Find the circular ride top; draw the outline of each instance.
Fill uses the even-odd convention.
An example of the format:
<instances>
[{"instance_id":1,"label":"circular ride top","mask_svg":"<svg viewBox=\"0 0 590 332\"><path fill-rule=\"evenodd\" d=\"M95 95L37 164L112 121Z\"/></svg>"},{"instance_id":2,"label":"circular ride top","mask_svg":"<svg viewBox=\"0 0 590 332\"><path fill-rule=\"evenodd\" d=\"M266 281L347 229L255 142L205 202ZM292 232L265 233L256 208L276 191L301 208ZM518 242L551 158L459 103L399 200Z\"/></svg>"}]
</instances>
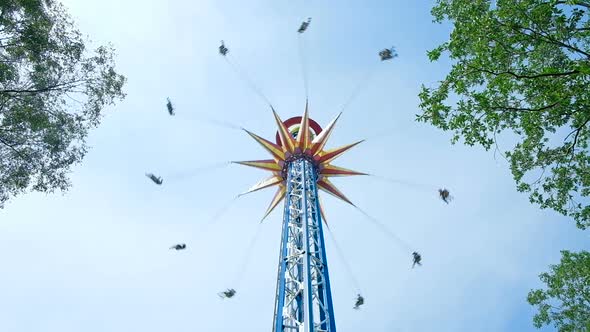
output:
<instances>
[{"instance_id":1,"label":"circular ride top","mask_svg":"<svg viewBox=\"0 0 590 332\"><path fill-rule=\"evenodd\" d=\"M249 131L244 130L269 152L273 158L261 160L241 161L235 163L271 171L272 175L251 187L246 193L252 192L274 186L279 186L276 193L265 213L263 219L267 217L278 204L282 201L286 194L287 186L288 170L291 163L300 159L305 159L312 165L315 173L318 188L350 204L351 202L329 179L330 177L343 176L363 175L367 174L336 166L330 163L356 145L360 144L363 140L333 149L323 150L335 126L340 114L328 124L324 130L308 116L308 107L306 106L303 116L295 117L283 122L273 108L272 112L278 127L276 144ZM323 207L319 209L323 212Z\"/></svg>"}]
</instances>

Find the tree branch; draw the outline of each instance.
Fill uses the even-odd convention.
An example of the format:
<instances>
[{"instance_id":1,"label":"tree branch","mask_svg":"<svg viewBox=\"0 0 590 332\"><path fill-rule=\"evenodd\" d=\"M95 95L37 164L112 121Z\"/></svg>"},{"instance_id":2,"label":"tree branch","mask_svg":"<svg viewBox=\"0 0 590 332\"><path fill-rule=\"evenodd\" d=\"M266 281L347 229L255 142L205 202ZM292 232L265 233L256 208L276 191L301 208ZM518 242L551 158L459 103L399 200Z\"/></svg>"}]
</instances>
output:
<instances>
[{"instance_id":1,"label":"tree branch","mask_svg":"<svg viewBox=\"0 0 590 332\"><path fill-rule=\"evenodd\" d=\"M38 89L23 89L19 90L15 89L0 90L0 94L21 93L27 93L34 94L46 92L54 90L59 90L64 87L69 87L73 88L77 83L84 82L84 80L78 80L70 82L64 83L63 83Z\"/></svg>"},{"instance_id":2,"label":"tree branch","mask_svg":"<svg viewBox=\"0 0 590 332\"><path fill-rule=\"evenodd\" d=\"M493 75L498 76L507 74L514 77L518 79L534 79L544 77L555 77L566 76L570 75L579 74L580 72L579 70L575 70L567 72L552 73L530 74L518 74L511 71L496 72L482 68L473 67L468 65L468 67Z\"/></svg>"},{"instance_id":3,"label":"tree branch","mask_svg":"<svg viewBox=\"0 0 590 332\"><path fill-rule=\"evenodd\" d=\"M497 140L497 135L499 124L499 122L494 129L493 134L494 141L495 145L494 156L494 160L496 160L496 153L499 152L500 154L506 162L510 163L509 161L504 154L500 149Z\"/></svg>"},{"instance_id":4,"label":"tree branch","mask_svg":"<svg viewBox=\"0 0 590 332\"><path fill-rule=\"evenodd\" d=\"M573 1L573 5L584 7L590 9L590 4L587 3L582 1ZM557 1L555 4L555 5L566 4L570 4L569 1Z\"/></svg>"},{"instance_id":5,"label":"tree branch","mask_svg":"<svg viewBox=\"0 0 590 332\"><path fill-rule=\"evenodd\" d=\"M570 147L568 150L568 153L572 153L572 155L570 159L570 163L574 156L575 145L577 144L578 137L583 128L590 122L590 117L586 119L582 125L581 125L569 134L567 135L565 139L575 132L575 134L572 145Z\"/></svg>"},{"instance_id":6,"label":"tree branch","mask_svg":"<svg viewBox=\"0 0 590 332\"><path fill-rule=\"evenodd\" d=\"M534 34L538 35L547 42L555 44L571 50L572 51L580 53L584 55L588 58L590 58L590 53L588 53L575 47L555 39L551 38L548 36L538 32L530 28L523 27L521 26L517 26L517 28L527 31L529 31ZM530 35L523 32L520 32L525 35L530 36ZM515 29L519 32L521 30Z\"/></svg>"},{"instance_id":7,"label":"tree branch","mask_svg":"<svg viewBox=\"0 0 590 332\"><path fill-rule=\"evenodd\" d=\"M538 112L546 110L554 107L559 105L559 102L557 102L552 104L538 108L535 109L527 108L510 107L506 106L502 107L503 106L493 106L494 109L506 110L510 111L529 112Z\"/></svg>"},{"instance_id":8,"label":"tree branch","mask_svg":"<svg viewBox=\"0 0 590 332\"><path fill-rule=\"evenodd\" d=\"M32 162L32 159L28 156L23 155L23 154L12 145L0 137L0 143L1 143L8 147L14 152L22 159L27 162Z\"/></svg>"},{"instance_id":9,"label":"tree branch","mask_svg":"<svg viewBox=\"0 0 590 332\"><path fill-rule=\"evenodd\" d=\"M588 53L575 47L550 37L530 28L515 24L507 24L495 18L496 23L518 33L531 38L536 38L532 34L536 35L539 39L551 44L557 45L568 49L572 51L580 53L584 55L588 58L590 58L590 53ZM529 31L531 34L526 33L525 31Z\"/></svg>"}]
</instances>

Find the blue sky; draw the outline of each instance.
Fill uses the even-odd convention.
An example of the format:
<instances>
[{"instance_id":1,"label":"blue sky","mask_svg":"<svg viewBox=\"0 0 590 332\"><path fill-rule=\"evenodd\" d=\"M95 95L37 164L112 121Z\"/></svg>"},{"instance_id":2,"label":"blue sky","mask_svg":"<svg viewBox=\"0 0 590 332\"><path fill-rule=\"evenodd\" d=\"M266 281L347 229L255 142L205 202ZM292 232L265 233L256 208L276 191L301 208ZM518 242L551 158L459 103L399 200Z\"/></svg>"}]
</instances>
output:
<instances>
[{"instance_id":1,"label":"blue sky","mask_svg":"<svg viewBox=\"0 0 590 332\"><path fill-rule=\"evenodd\" d=\"M203 122L205 116L238 124L264 137L274 137L275 127L267 105L241 81L217 53L219 40L225 40L233 57L269 98L283 119L301 114L305 101L296 30L303 19L314 18L303 40L308 67L311 117L323 125L333 118L359 81L370 68L378 68L369 84L344 112L328 146L336 146L364 138L369 139L338 160L337 165L406 181L432 185L432 190L399 185L372 177L343 178L334 181L350 199L422 253L425 266L411 270L411 256L353 208L330 197L325 197L328 221L367 302L360 312L352 309L356 291L330 239L326 238L338 331L532 331L532 309L526 302L527 291L540 285L537 275L559 260L559 249L587 249L588 233L577 230L571 220L528 204L527 196L517 193L506 162L489 151L449 144L450 135L415 121L420 83L431 84L443 78L449 62L429 63L425 53L448 37L449 27L431 23L430 2L381 1L334 1L318 3L307 0L193 1L118 0L84 1L64 1L80 28L96 45L111 41L118 51L118 69L128 77L127 100L107 110L102 124L88 139L91 148L83 163L73 169L73 188L65 194L28 194L12 200L0 214L0 332L187 331L268 331L272 322L281 214L278 208L262 226L258 222L275 191L263 191L237 199L217 221L211 218L238 194L267 174L261 171L233 165L204 172L197 169L225 161L267 158L266 153L243 132ZM394 44L401 56L393 61L380 64L375 53ZM447 206L436 198L438 185L449 187L456 200ZM215 293L229 287L237 288L237 298L222 302ZM152 171L164 177L164 186L154 186L143 174ZM167 96L176 104L177 116L169 118L164 107ZM185 241L189 248L183 252L168 251L169 245ZM258 231L251 253L245 249ZM507 138L499 146L511 146ZM247 258L246 270L239 268Z\"/></svg>"}]
</instances>

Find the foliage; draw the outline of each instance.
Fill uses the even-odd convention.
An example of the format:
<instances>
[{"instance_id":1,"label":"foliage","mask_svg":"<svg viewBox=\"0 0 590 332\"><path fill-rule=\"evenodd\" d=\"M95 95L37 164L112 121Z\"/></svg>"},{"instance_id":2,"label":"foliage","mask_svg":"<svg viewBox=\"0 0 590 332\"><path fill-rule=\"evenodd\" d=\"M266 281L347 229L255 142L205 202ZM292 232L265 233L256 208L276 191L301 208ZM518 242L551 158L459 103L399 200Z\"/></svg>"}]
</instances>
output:
<instances>
[{"instance_id":1,"label":"foliage","mask_svg":"<svg viewBox=\"0 0 590 332\"><path fill-rule=\"evenodd\" d=\"M452 143L462 138L467 145L481 145L487 150L496 146L496 134L511 133L518 137L518 142L512 150L505 153L519 191L530 193L530 201L574 218L578 227L584 229L590 225L590 207L587 203L590 192L590 157L588 153L590 133L590 1L527 0L437 0L432 12L436 22L452 21L453 27L450 39L427 53L431 61L437 61L444 52L453 62L452 69L436 88L423 86L420 95L422 112L417 119L454 133Z\"/></svg>"},{"instance_id":2,"label":"foliage","mask_svg":"<svg viewBox=\"0 0 590 332\"><path fill-rule=\"evenodd\" d=\"M89 55L81 35L61 4L51 0L0 0L0 209L10 197L31 189L36 191L49 192L59 189L64 190L69 187L68 173L72 165L81 161L87 149L85 139L89 129L99 124L103 108L125 97L122 91L125 79L114 70L113 51L111 47L101 46Z\"/></svg>"},{"instance_id":3,"label":"foliage","mask_svg":"<svg viewBox=\"0 0 590 332\"><path fill-rule=\"evenodd\" d=\"M527 299L531 305L538 307L539 311L534 318L534 324L537 328L553 323L560 332L590 331L590 253L585 251L578 253L572 253L568 251L562 251L562 256L560 264L550 266L550 272L541 274L539 279L547 285L548 290L531 290Z\"/></svg>"}]
</instances>

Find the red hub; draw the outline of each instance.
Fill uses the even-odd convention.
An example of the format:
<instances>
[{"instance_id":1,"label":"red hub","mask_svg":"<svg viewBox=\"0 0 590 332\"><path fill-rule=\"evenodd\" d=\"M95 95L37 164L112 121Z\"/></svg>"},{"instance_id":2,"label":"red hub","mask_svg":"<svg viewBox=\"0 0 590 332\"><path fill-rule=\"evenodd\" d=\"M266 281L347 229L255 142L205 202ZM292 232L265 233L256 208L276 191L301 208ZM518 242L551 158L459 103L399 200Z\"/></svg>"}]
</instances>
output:
<instances>
[{"instance_id":1,"label":"red hub","mask_svg":"<svg viewBox=\"0 0 590 332\"><path fill-rule=\"evenodd\" d=\"M296 153L292 154L288 152L286 153L285 160L282 164L281 176L286 180L288 172L288 166L290 162L300 159L305 159L312 163L316 172L316 176L319 175L320 167L318 162L309 151L301 151L297 147ZM284 121L285 125L293 136L296 136L300 130L299 126L301 122L302 116L296 116ZM311 134L313 139L323 131L319 124L312 119L309 119L309 125ZM278 130L276 136L276 143L282 147L282 142L279 135Z\"/></svg>"}]
</instances>

